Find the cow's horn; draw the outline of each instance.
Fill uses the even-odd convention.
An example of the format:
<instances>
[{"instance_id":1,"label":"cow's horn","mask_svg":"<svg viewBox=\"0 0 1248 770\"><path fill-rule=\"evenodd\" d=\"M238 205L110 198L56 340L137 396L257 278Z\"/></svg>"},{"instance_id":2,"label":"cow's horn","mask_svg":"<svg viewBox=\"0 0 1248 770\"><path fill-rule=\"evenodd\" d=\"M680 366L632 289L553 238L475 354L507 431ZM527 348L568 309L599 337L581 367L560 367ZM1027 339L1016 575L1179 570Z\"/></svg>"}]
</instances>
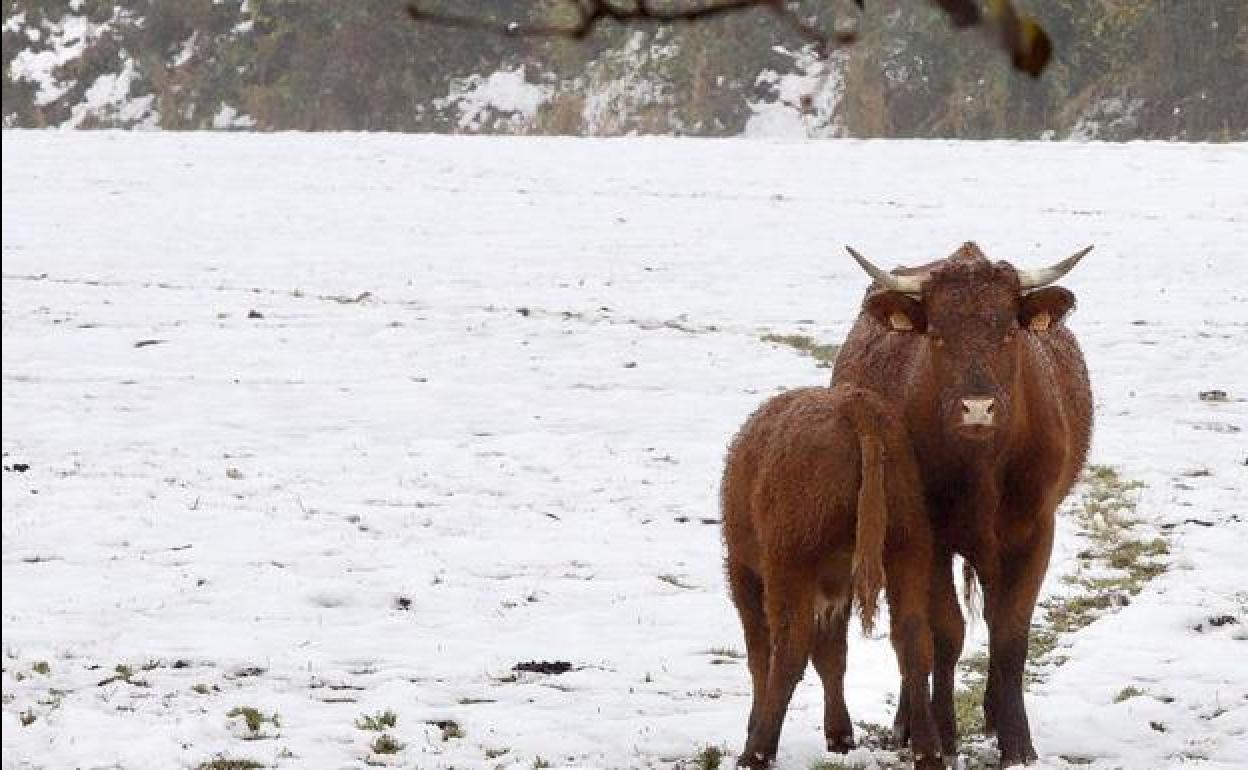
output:
<instances>
[{"instance_id":1,"label":"cow's horn","mask_svg":"<svg viewBox=\"0 0 1248 770\"><path fill-rule=\"evenodd\" d=\"M1036 270L1019 270L1018 274L1021 288L1024 291L1039 288L1056 282L1066 274L1088 253L1093 249L1091 245L1052 266Z\"/></svg>"},{"instance_id":2,"label":"cow's horn","mask_svg":"<svg viewBox=\"0 0 1248 770\"><path fill-rule=\"evenodd\" d=\"M920 292L922 280L920 276L901 276L886 272L873 264L851 247L845 246L852 258L877 282L889 290L917 296Z\"/></svg>"}]
</instances>

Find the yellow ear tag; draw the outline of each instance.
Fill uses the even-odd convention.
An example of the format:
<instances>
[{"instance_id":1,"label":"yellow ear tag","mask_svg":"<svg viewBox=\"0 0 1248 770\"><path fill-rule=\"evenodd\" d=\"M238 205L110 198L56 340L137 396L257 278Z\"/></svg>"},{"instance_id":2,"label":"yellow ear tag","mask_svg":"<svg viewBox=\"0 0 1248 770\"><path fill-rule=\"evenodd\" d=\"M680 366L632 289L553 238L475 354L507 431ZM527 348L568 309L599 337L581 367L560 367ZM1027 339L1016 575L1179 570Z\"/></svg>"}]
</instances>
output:
<instances>
[{"instance_id":1,"label":"yellow ear tag","mask_svg":"<svg viewBox=\"0 0 1248 770\"><path fill-rule=\"evenodd\" d=\"M1045 312L1041 312L1030 318L1029 327L1030 331L1041 332L1046 331L1050 328L1052 319L1049 313Z\"/></svg>"},{"instance_id":2,"label":"yellow ear tag","mask_svg":"<svg viewBox=\"0 0 1248 770\"><path fill-rule=\"evenodd\" d=\"M891 328L896 331L913 331L913 325L910 319L906 314L899 311L894 311L889 317L889 323Z\"/></svg>"}]
</instances>

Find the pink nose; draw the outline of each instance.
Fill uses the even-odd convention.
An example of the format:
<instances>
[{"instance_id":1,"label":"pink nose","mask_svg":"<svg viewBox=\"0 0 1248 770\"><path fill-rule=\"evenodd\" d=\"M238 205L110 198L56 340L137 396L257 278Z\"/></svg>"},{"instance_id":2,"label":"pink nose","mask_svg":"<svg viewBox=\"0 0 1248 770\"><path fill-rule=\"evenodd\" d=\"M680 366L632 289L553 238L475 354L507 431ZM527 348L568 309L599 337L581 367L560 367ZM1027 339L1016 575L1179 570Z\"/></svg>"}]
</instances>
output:
<instances>
[{"instance_id":1,"label":"pink nose","mask_svg":"<svg viewBox=\"0 0 1248 770\"><path fill-rule=\"evenodd\" d=\"M994 422L994 413L995 399L989 397L961 398L963 408L962 415L962 425L969 425L992 426Z\"/></svg>"}]
</instances>

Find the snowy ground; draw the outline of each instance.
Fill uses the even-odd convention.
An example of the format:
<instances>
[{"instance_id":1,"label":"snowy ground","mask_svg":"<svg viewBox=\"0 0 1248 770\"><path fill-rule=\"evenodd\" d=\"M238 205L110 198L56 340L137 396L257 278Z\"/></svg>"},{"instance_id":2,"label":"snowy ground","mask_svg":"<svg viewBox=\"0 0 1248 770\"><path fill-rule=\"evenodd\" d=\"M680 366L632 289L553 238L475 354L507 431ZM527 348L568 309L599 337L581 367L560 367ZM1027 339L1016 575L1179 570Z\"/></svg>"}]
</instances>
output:
<instances>
[{"instance_id":1,"label":"snowy ground","mask_svg":"<svg viewBox=\"0 0 1248 770\"><path fill-rule=\"evenodd\" d=\"M743 647L721 576L715 492L724 444L746 413L776 388L827 381L812 359L759 338L769 332L840 341L866 282L840 248L850 242L884 264L924 262L975 238L988 254L1030 266L1055 260L1092 241L1099 247L1065 282L1082 301L1071 323L1086 348L1099 406L1093 458L1145 483L1136 512L1170 539L1170 568L1129 605L1065 639L1067 661L1028 695L1035 737L1047 767L1240 769L1248 760L1248 402L1248 149L1236 146L482 139L355 135L3 134L3 755L5 768L191 768L214 756L244 757L283 768L506 766L670 767L708 744L740 749L749 693L744 665L716 649ZM889 721L895 668L886 640L854 638L847 694L855 719ZM782 740L781 767L804 769L823 757L817 679L801 684ZM397 713L398 755L372 755L357 717L389 709ZM1065 518L1050 586L1073 568L1080 537ZM242 705L281 717L254 735L226 712ZM570 661L565 674L514 673L522 661ZM437 720L454 720L463 736L443 738ZM1197 394L1218 387L1230 400L1202 401ZM1127 685L1148 694L1114 703Z\"/></svg>"}]
</instances>

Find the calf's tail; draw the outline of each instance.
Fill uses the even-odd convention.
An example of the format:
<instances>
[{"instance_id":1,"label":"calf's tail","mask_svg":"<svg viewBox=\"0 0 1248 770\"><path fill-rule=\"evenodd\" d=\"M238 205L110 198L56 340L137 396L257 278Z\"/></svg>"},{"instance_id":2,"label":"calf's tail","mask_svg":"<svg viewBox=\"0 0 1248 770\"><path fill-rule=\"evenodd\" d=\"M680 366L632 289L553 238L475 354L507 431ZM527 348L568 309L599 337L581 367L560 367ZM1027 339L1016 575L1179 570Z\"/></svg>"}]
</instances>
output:
<instances>
[{"instance_id":1,"label":"calf's tail","mask_svg":"<svg viewBox=\"0 0 1248 770\"><path fill-rule=\"evenodd\" d=\"M858 495L855 542L852 564L852 581L854 595L858 603L861 622L864 632L871 633L876 618L878 597L885 581L883 554L888 521L888 515L885 473L885 450L879 434L860 412L853 421L858 435L861 458L861 476Z\"/></svg>"}]
</instances>

